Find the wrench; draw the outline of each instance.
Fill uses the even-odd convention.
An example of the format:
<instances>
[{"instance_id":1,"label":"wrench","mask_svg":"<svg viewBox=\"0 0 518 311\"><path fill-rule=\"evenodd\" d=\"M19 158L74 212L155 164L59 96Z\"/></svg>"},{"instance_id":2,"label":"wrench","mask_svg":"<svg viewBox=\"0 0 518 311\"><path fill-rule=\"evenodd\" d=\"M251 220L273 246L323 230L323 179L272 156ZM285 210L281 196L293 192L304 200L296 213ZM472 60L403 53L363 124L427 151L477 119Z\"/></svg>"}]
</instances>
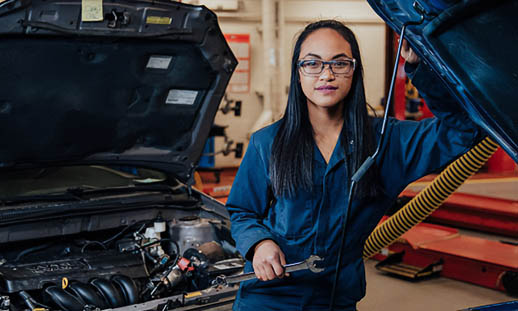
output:
<instances>
[{"instance_id":1,"label":"wrench","mask_svg":"<svg viewBox=\"0 0 518 311\"><path fill-rule=\"evenodd\" d=\"M316 255L312 255L307 259L297 263L287 264L283 266L286 273L303 270L309 270L314 273L322 272L325 269L316 267L316 262L319 262L323 260L322 258ZM230 285L238 283L249 280L257 278L254 272L248 272L250 273L245 273L228 277L223 275L216 278L215 283L217 285Z\"/></svg>"}]
</instances>

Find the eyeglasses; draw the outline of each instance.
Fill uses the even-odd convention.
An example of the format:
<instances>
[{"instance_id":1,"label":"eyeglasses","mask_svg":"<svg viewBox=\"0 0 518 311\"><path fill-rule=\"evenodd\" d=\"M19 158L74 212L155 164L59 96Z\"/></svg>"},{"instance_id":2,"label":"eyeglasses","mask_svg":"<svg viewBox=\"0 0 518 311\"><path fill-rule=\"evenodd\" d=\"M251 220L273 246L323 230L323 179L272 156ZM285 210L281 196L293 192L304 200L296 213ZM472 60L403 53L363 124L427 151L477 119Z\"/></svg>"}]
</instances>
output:
<instances>
[{"instance_id":1,"label":"eyeglasses","mask_svg":"<svg viewBox=\"0 0 518 311\"><path fill-rule=\"evenodd\" d=\"M325 65L329 65L331 72L336 75L347 75L354 71L355 67L356 60L352 58L348 59L334 60L329 61L315 60L299 60L298 65L302 70L305 75L316 76L320 75L323 71Z\"/></svg>"}]
</instances>

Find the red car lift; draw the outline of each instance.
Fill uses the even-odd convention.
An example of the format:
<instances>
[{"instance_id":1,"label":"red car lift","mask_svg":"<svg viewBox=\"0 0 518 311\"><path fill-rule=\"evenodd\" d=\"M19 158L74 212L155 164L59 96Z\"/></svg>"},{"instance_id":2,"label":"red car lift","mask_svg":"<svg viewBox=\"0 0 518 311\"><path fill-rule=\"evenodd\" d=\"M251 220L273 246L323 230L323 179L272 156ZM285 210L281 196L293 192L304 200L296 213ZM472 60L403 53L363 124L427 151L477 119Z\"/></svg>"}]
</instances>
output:
<instances>
[{"instance_id":1,"label":"red car lift","mask_svg":"<svg viewBox=\"0 0 518 311\"><path fill-rule=\"evenodd\" d=\"M433 213L428 219L432 221L457 227L467 228L504 235L516 238L518 237L518 201L461 193L454 193L444 202L442 206ZM410 190L405 190L400 197L409 198L413 198L418 193ZM518 258L515 259L518 263Z\"/></svg>"},{"instance_id":2,"label":"red car lift","mask_svg":"<svg viewBox=\"0 0 518 311\"><path fill-rule=\"evenodd\" d=\"M406 233L396 242L373 258L380 260L385 260L391 255L399 253L401 260L399 265L392 263L393 269L379 269L392 272L410 267L417 267L423 269L427 267L432 267L433 272L437 272L442 276L483 286L516 294L518 287L518 246L497 241L493 241L459 234L458 230L434 224L421 223Z\"/></svg>"}]
</instances>

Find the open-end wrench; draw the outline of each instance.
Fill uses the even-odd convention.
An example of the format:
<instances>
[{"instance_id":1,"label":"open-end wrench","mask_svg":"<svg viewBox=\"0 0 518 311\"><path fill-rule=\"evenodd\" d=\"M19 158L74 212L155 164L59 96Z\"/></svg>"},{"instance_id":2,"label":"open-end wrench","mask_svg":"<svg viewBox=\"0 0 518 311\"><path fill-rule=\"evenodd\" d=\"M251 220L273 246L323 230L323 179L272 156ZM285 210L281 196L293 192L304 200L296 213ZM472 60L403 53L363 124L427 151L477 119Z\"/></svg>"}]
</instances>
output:
<instances>
[{"instance_id":1,"label":"open-end wrench","mask_svg":"<svg viewBox=\"0 0 518 311\"><path fill-rule=\"evenodd\" d=\"M298 271L303 270L309 270L312 272L317 273L322 272L325 268L320 268L316 266L316 263L322 261L323 259L316 255L311 255L309 258L301 262L283 265L285 274L286 273ZM218 276L215 281L215 285L230 285L257 278L254 272L250 272L232 276Z\"/></svg>"}]
</instances>

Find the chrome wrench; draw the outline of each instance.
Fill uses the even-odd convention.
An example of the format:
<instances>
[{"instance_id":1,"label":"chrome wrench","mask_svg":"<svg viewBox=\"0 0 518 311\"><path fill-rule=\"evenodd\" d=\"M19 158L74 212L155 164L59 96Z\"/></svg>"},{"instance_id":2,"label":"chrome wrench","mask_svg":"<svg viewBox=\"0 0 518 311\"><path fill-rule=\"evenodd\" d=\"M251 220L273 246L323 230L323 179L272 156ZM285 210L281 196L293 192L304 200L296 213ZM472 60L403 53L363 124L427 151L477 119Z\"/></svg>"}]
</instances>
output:
<instances>
[{"instance_id":1,"label":"chrome wrench","mask_svg":"<svg viewBox=\"0 0 518 311\"><path fill-rule=\"evenodd\" d=\"M286 273L304 270L309 270L314 273L322 272L325 268L320 268L316 266L316 263L322 261L323 259L316 255L312 255L307 259L297 263L287 264L283 266ZM223 286L231 285L245 281L257 278L254 272L250 272L232 276L218 276L215 280L215 285L225 285Z\"/></svg>"}]
</instances>

